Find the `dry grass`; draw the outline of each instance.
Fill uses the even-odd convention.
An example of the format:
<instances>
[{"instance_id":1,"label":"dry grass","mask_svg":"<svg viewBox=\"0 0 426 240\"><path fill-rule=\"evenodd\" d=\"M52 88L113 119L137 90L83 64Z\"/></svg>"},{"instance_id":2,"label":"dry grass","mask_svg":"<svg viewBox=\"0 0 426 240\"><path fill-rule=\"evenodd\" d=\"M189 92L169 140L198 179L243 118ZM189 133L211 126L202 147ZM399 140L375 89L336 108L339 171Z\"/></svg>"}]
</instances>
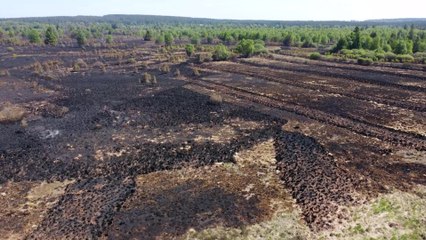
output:
<instances>
[{"instance_id":1,"label":"dry grass","mask_svg":"<svg viewBox=\"0 0 426 240\"><path fill-rule=\"evenodd\" d=\"M146 72L143 75L143 79L140 79L139 82L142 83L148 84L152 84L153 79L151 74L150 74Z\"/></svg>"},{"instance_id":2,"label":"dry grass","mask_svg":"<svg viewBox=\"0 0 426 240\"><path fill-rule=\"evenodd\" d=\"M193 68L193 75L198 77L199 76L201 75L199 69L197 68Z\"/></svg>"},{"instance_id":3,"label":"dry grass","mask_svg":"<svg viewBox=\"0 0 426 240\"><path fill-rule=\"evenodd\" d=\"M26 110L23 108L19 106L11 104L12 103L7 103L2 106L0 106L0 124L11 123L20 121L24 118L26 114Z\"/></svg>"},{"instance_id":4,"label":"dry grass","mask_svg":"<svg viewBox=\"0 0 426 240\"><path fill-rule=\"evenodd\" d=\"M6 69L2 69L1 71L0 69L0 77L10 76L10 72Z\"/></svg>"},{"instance_id":5,"label":"dry grass","mask_svg":"<svg viewBox=\"0 0 426 240\"><path fill-rule=\"evenodd\" d=\"M176 69L175 74L174 72L175 77L180 77L181 75L181 73L179 69Z\"/></svg>"},{"instance_id":6,"label":"dry grass","mask_svg":"<svg viewBox=\"0 0 426 240\"><path fill-rule=\"evenodd\" d=\"M34 73L38 75L40 75L44 73L44 69L42 64L40 62L36 61L32 66L33 70Z\"/></svg>"},{"instance_id":7,"label":"dry grass","mask_svg":"<svg viewBox=\"0 0 426 240\"><path fill-rule=\"evenodd\" d=\"M223 102L223 98L220 94L216 93L213 93L210 97L210 103L213 104L221 104Z\"/></svg>"},{"instance_id":8,"label":"dry grass","mask_svg":"<svg viewBox=\"0 0 426 240\"><path fill-rule=\"evenodd\" d=\"M85 69L89 66L87 64L83 59L79 58L80 59L77 59L73 66L73 70L76 71L80 71L81 69Z\"/></svg>"},{"instance_id":9,"label":"dry grass","mask_svg":"<svg viewBox=\"0 0 426 240\"><path fill-rule=\"evenodd\" d=\"M106 68L105 64L99 61L98 61L96 62L92 65L93 70L94 69L98 69L102 71L104 73L106 72Z\"/></svg>"},{"instance_id":10,"label":"dry grass","mask_svg":"<svg viewBox=\"0 0 426 240\"><path fill-rule=\"evenodd\" d=\"M160 66L159 70L163 73L169 73L170 71L170 66L168 64L164 64Z\"/></svg>"}]
</instances>

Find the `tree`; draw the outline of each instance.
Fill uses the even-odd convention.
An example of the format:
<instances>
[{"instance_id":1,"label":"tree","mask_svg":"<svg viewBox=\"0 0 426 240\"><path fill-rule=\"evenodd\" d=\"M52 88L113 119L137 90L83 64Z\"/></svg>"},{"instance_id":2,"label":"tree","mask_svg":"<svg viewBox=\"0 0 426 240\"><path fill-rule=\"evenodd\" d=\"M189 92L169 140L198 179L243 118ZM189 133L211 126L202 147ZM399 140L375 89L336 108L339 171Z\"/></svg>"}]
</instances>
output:
<instances>
[{"instance_id":1,"label":"tree","mask_svg":"<svg viewBox=\"0 0 426 240\"><path fill-rule=\"evenodd\" d=\"M291 33L290 33L284 38L283 43L283 45L289 47L293 45L295 40L294 35Z\"/></svg>"},{"instance_id":2,"label":"tree","mask_svg":"<svg viewBox=\"0 0 426 240\"><path fill-rule=\"evenodd\" d=\"M110 35L109 34L106 38L106 42L107 44L111 44L113 41L113 37Z\"/></svg>"},{"instance_id":3,"label":"tree","mask_svg":"<svg viewBox=\"0 0 426 240\"><path fill-rule=\"evenodd\" d=\"M352 41L352 49L359 49L361 46L361 41L360 28L358 27L356 27L353 32Z\"/></svg>"},{"instance_id":4,"label":"tree","mask_svg":"<svg viewBox=\"0 0 426 240\"><path fill-rule=\"evenodd\" d=\"M340 38L336 45L333 49L332 51L336 53L343 49L347 48L348 44L345 38Z\"/></svg>"},{"instance_id":5,"label":"tree","mask_svg":"<svg viewBox=\"0 0 426 240\"><path fill-rule=\"evenodd\" d=\"M195 50L195 49L194 45L190 44L189 44L185 46L185 50L187 55L189 56L187 57L191 57L193 54Z\"/></svg>"},{"instance_id":6,"label":"tree","mask_svg":"<svg viewBox=\"0 0 426 240\"><path fill-rule=\"evenodd\" d=\"M151 31L149 30L147 30L144 36L144 41L151 41L153 37Z\"/></svg>"},{"instance_id":7,"label":"tree","mask_svg":"<svg viewBox=\"0 0 426 240\"><path fill-rule=\"evenodd\" d=\"M83 31L79 30L76 35L75 37L77 41L77 43L79 46L80 47L84 47L87 43L87 39L85 33Z\"/></svg>"},{"instance_id":8,"label":"tree","mask_svg":"<svg viewBox=\"0 0 426 240\"><path fill-rule=\"evenodd\" d=\"M222 44L220 44L216 46L214 51L213 54L213 59L217 61L224 61L229 59L231 55L231 54L226 46Z\"/></svg>"},{"instance_id":9,"label":"tree","mask_svg":"<svg viewBox=\"0 0 426 240\"><path fill-rule=\"evenodd\" d=\"M248 57L254 54L255 50L255 44L253 40L249 39L242 39L237 46L236 51L241 54L245 57Z\"/></svg>"},{"instance_id":10,"label":"tree","mask_svg":"<svg viewBox=\"0 0 426 240\"><path fill-rule=\"evenodd\" d=\"M28 33L28 38L31 44L32 43L37 44L41 43L41 36L39 32L37 30L33 29Z\"/></svg>"},{"instance_id":11,"label":"tree","mask_svg":"<svg viewBox=\"0 0 426 240\"><path fill-rule=\"evenodd\" d=\"M396 54L407 54L408 52L407 45L405 41L401 40L399 40L396 44L393 51Z\"/></svg>"},{"instance_id":12,"label":"tree","mask_svg":"<svg viewBox=\"0 0 426 240\"><path fill-rule=\"evenodd\" d=\"M195 45L199 45L201 42L200 38L197 36L193 36L191 39L191 44Z\"/></svg>"},{"instance_id":13,"label":"tree","mask_svg":"<svg viewBox=\"0 0 426 240\"><path fill-rule=\"evenodd\" d=\"M45 34L45 39L44 41L46 45L56 45L58 42L58 36L56 31L53 27L49 26L46 31Z\"/></svg>"},{"instance_id":14,"label":"tree","mask_svg":"<svg viewBox=\"0 0 426 240\"><path fill-rule=\"evenodd\" d=\"M415 28L413 23L410 28L409 35L409 39L413 41L415 40L415 34L414 30Z\"/></svg>"},{"instance_id":15,"label":"tree","mask_svg":"<svg viewBox=\"0 0 426 240\"><path fill-rule=\"evenodd\" d=\"M166 33L164 37L165 44L168 46L171 46L173 44L174 40L174 38L172 34L170 33Z\"/></svg>"},{"instance_id":16,"label":"tree","mask_svg":"<svg viewBox=\"0 0 426 240\"><path fill-rule=\"evenodd\" d=\"M208 36L207 37L207 42L208 44L212 44L214 40L214 38L210 35Z\"/></svg>"}]
</instances>

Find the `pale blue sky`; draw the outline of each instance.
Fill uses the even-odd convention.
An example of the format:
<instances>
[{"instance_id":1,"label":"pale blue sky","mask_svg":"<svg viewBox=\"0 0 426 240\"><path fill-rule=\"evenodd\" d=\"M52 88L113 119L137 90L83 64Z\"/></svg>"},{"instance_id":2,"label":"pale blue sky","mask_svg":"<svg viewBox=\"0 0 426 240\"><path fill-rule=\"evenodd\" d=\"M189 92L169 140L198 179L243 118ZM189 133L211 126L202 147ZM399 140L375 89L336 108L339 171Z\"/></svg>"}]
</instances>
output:
<instances>
[{"instance_id":1,"label":"pale blue sky","mask_svg":"<svg viewBox=\"0 0 426 240\"><path fill-rule=\"evenodd\" d=\"M94 15L99 16L109 14L142 14L199 17L211 18L240 19L298 20L358 20L392 18L426 18L426 0L296 0L292 1L288 0L0 0L0 18L18 17Z\"/></svg>"}]
</instances>

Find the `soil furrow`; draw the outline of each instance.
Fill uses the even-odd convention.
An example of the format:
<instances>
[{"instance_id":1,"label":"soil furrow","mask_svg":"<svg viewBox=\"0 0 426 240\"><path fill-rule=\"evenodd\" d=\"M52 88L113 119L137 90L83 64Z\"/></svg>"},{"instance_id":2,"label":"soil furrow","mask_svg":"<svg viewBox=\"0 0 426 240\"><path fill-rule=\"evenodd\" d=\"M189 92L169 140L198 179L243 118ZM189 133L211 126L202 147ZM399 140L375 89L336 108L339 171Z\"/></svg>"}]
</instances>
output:
<instances>
[{"instance_id":1,"label":"soil furrow","mask_svg":"<svg viewBox=\"0 0 426 240\"><path fill-rule=\"evenodd\" d=\"M387 67L380 67L372 66L366 67L358 65L345 63L334 63L323 61L317 61L304 58L290 57L286 55L282 54L273 54L272 56L274 60L284 61L286 62L311 66L312 65L322 67L329 67L338 69L351 70L367 73L375 72L375 73L391 75L399 77L404 77L417 79L422 80L426 80L425 73L417 70L401 69L395 71L395 68ZM415 73L409 73L413 71Z\"/></svg>"},{"instance_id":2,"label":"soil furrow","mask_svg":"<svg viewBox=\"0 0 426 240\"><path fill-rule=\"evenodd\" d=\"M421 151L426 150L426 140L418 138L419 136L400 131L382 127L378 127L367 124L316 110L296 105L289 103L285 103L281 100L270 97L251 91L246 90L207 80L202 80L203 83L197 82L191 82L191 84L198 85L217 90L222 93L238 96L269 107L282 109L286 111L295 113L318 121L329 124L348 129L357 133L368 137L372 137L386 141L396 145L400 145L414 148Z\"/></svg>"},{"instance_id":3,"label":"soil furrow","mask_svg":"<svg viewBox=\"0 0 426 240\"><path fill-rule=\"evenodd\" d=\"M231 65L227 64L225 65L203 65L203 67L209 69L222 71L239 74L264 79L270 81L288 85L317 91L318 90L331 94L338 94L347 97L365 101L373 101L379 103L406 109L410 110L414 110L420 112L426 112L426 105L412 102L402 101L395 100L376 97L369 95L359 94L352 91L344 91L327 87L329 86L306 84L307 83L293 81L286 79L284 73L276 72L276 70L273 70L262 67L261 73L258 71L247 66L241 65Z\"/></svg>"},{"instance_id":4,"label":"soil furrow","mask_svg":"<svg viewBox=\"0 0 426 240\"><path fill-rule=\"evenodd\" d=\"M406 85L392 82L387 80L375 78L366 78L366 76L359 76L356 74L334 72L330 70L320 70L312 68L303 67L297 66L283 66L282 62L276 61L276 63L281 65L268 64L264 64L256 62L243 60L242 62L246 63L253 66L260 67L267 67L273 69L292 71L292 72L311 73L317 75L328 77L335 77L350 80L352 81L365 83L382 86L390 87L394 87L394 88L406 90L418 92L425 92L426 88L420 86Z\"/></svg>"}]
</instances>

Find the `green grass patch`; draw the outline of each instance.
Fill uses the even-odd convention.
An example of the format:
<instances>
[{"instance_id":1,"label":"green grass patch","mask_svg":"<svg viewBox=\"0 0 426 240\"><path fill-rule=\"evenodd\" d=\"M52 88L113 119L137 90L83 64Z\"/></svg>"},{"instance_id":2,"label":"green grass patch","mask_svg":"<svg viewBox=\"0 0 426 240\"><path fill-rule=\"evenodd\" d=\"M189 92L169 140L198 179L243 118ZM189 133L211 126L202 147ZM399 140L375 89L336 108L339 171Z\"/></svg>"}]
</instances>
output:
<instances>
[{"instance_id":1,"label":"green grass patch","mask_svg":"<svg viewBox=\"0 0 426 240\"><path fill-rule=\"evenodd\" d=\"M374 214L378 214L386 212L391 212L395 210L395 208L391 202L389 200L382 198L377 203L373 205L373 212Z\"/></svg>"}]
</instances>

